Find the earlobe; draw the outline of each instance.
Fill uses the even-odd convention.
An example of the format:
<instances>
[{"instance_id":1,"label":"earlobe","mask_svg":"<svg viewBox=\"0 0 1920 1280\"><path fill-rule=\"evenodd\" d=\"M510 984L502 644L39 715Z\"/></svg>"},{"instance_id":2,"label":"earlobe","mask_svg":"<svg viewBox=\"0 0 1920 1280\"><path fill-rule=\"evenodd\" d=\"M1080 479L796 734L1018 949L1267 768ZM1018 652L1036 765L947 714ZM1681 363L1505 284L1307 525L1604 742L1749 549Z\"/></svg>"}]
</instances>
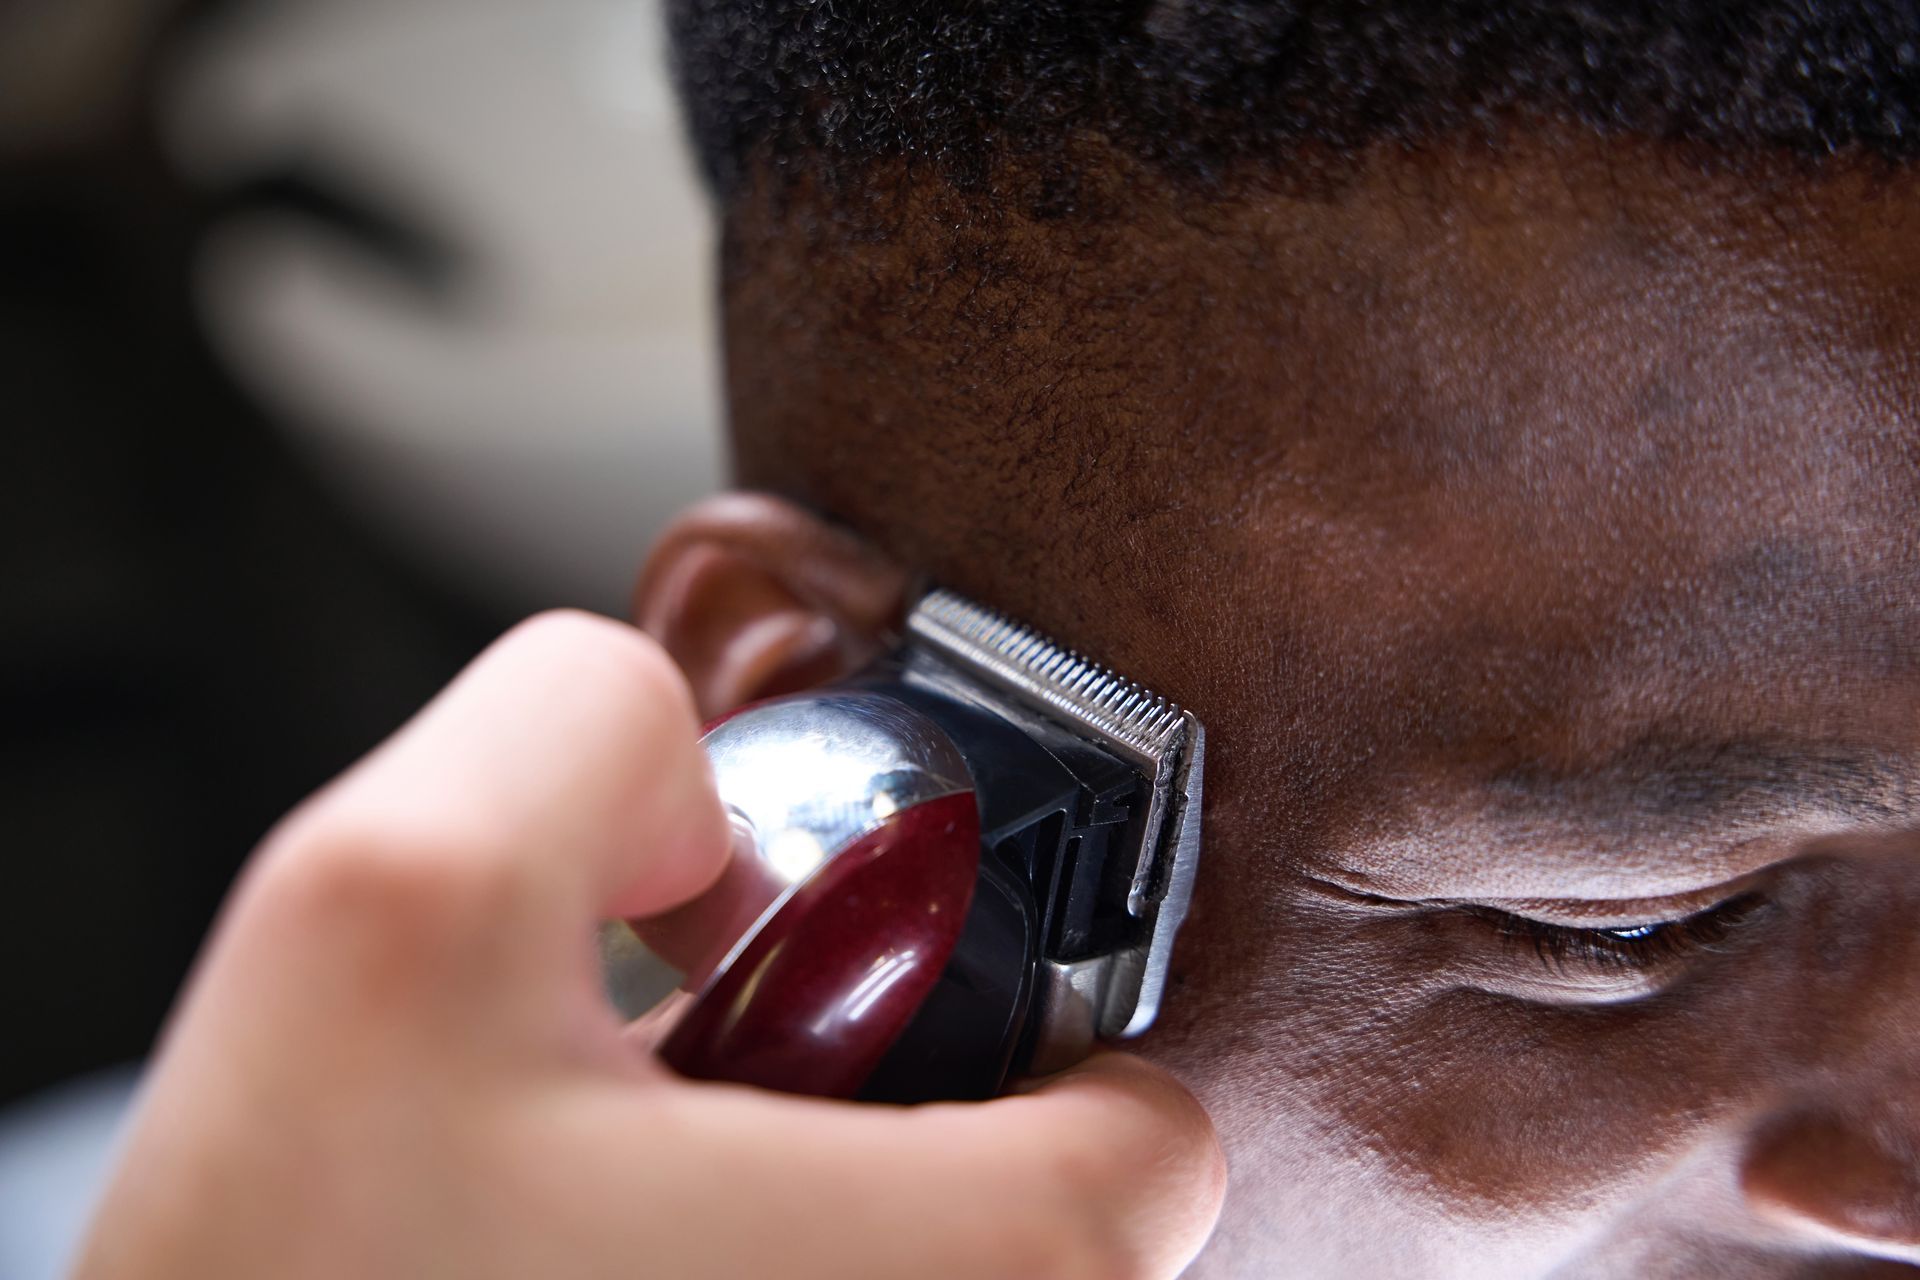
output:
<instances>
[{"instance_id":1,"label":"earlobe","mask_svg":"<svg viewBox=\"0 0 1920 1280\"><path fill-rule=\"evenodd\" d=\"M678 517L657 542L635 590L633 619L666 647L688 676L703 716L712 718L746 702L828 682L865 665L886 646L905 609L909 577L854 536L785 501L764 495L726 494L701 502Z\"/></svg>"}]
</instances>

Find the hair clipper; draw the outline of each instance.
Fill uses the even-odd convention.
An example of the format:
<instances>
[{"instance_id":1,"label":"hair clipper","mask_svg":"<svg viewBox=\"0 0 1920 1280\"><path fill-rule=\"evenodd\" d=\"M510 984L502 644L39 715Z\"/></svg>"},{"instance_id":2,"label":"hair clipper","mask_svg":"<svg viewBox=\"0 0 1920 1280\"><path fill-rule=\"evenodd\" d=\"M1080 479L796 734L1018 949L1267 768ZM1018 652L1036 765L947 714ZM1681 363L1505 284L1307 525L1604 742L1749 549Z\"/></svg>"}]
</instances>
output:
<instances>
[{"instance_id":1,"label":"hair clipper","mask_svg":"<svg viewBox=\"0 0 1920 1280\"><path fill-rule=\"evenodd\" d=\"M752 705L713 725L703 740L735 835L735 864L724 883L732 920L746 924L658 1051L681 1074L812 1095L900 1102L991 1097L1012 1077L1058 1070L1086 1056L1096 1040L1133 1037L1151 1026L1163 997L1175 935L1187 908L1198 860L1204 732L1193 715L1021 626L945 591L933 590L910 612L901 646L871 669L842 684Z\"/></svg>"}]
</instances>

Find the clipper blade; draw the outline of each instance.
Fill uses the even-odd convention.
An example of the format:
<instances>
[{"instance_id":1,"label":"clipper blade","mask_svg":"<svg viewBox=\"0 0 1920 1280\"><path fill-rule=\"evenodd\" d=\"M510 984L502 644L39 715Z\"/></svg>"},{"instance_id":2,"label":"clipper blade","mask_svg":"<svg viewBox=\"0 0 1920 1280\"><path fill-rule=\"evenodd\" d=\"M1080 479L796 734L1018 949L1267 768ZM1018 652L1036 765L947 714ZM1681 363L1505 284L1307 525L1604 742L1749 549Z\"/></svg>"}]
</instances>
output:
<instances>
[{"instance_id":1,"label":"clipper blade","mask_svg":"<svg viewBox=\"0 0 1920 1280\"><path fill-rule=\"evenodd\" d=\"M1152 1024L1164 993L1175 935L1188 909L1199 856L1204 731L1197 718L1174 703L1018 623L945 590L935 589L921 599L906 620L910 645L943 661L1012 703L1116 755L1139 770L1148 792L1125 908L1144 936L1138 945L1094 961L1052 965L1042 1000L1084 1002L1093 1033L1112 1039L1141 1034Z\"/></svg>"}]
</instances>

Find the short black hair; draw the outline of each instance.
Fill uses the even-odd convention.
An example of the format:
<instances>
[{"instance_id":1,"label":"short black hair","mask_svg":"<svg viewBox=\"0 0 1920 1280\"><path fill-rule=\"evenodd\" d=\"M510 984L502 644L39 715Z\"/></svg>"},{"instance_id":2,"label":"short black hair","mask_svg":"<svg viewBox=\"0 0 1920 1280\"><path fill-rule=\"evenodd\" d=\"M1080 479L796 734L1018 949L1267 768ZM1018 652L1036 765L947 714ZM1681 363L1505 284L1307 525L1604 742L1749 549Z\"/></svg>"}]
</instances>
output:
<instances>
[{"instance_id":1,"label":"short black hair","mask_svg":"<svg viewBox=\"0 0 1920 1280\"><path fill-rule=\"evenodd\" d=\"M1735 152L1771 149L1815 157L1854 151L1904 162L1920 151L1920 0L1116 0L670 0L675 67L700 165L724 202L758 170L836 183L889 159L929 166L962 188L985 181L1002 159L1060 157L1074 138L1098 137L1182 178L1217 181L1251 161L1270 163L1290 155L1343 156L1380 141L1418 142L1451 132L1551 120Z\"/></svg>"}]
</instances>

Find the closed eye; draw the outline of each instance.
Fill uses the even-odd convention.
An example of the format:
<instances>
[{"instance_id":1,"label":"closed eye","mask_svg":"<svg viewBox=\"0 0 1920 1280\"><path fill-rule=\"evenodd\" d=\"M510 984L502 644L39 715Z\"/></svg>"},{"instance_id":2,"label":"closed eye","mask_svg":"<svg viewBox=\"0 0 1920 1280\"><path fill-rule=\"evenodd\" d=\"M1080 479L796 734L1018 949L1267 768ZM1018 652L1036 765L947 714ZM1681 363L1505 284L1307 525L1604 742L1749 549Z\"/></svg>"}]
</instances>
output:
<instances>
[{"instance_id":1,"label":"closed eye","mask_svg":"<svg viewBox=\"0 0 1920 1280\"><path fill-rule=\"evenodd\" d=\"M1527 951L1549 970L1559 974L1576 967L1603 970L1645 970L1723 948L1738 928L1755 918L1765 901L1758 893L1745 893L1678 920L1655 921L1603 928L1571 927L1484 906L1469 906L1465 909L1493 924L1510 948Z\"/></svg>"}]
</instances>

